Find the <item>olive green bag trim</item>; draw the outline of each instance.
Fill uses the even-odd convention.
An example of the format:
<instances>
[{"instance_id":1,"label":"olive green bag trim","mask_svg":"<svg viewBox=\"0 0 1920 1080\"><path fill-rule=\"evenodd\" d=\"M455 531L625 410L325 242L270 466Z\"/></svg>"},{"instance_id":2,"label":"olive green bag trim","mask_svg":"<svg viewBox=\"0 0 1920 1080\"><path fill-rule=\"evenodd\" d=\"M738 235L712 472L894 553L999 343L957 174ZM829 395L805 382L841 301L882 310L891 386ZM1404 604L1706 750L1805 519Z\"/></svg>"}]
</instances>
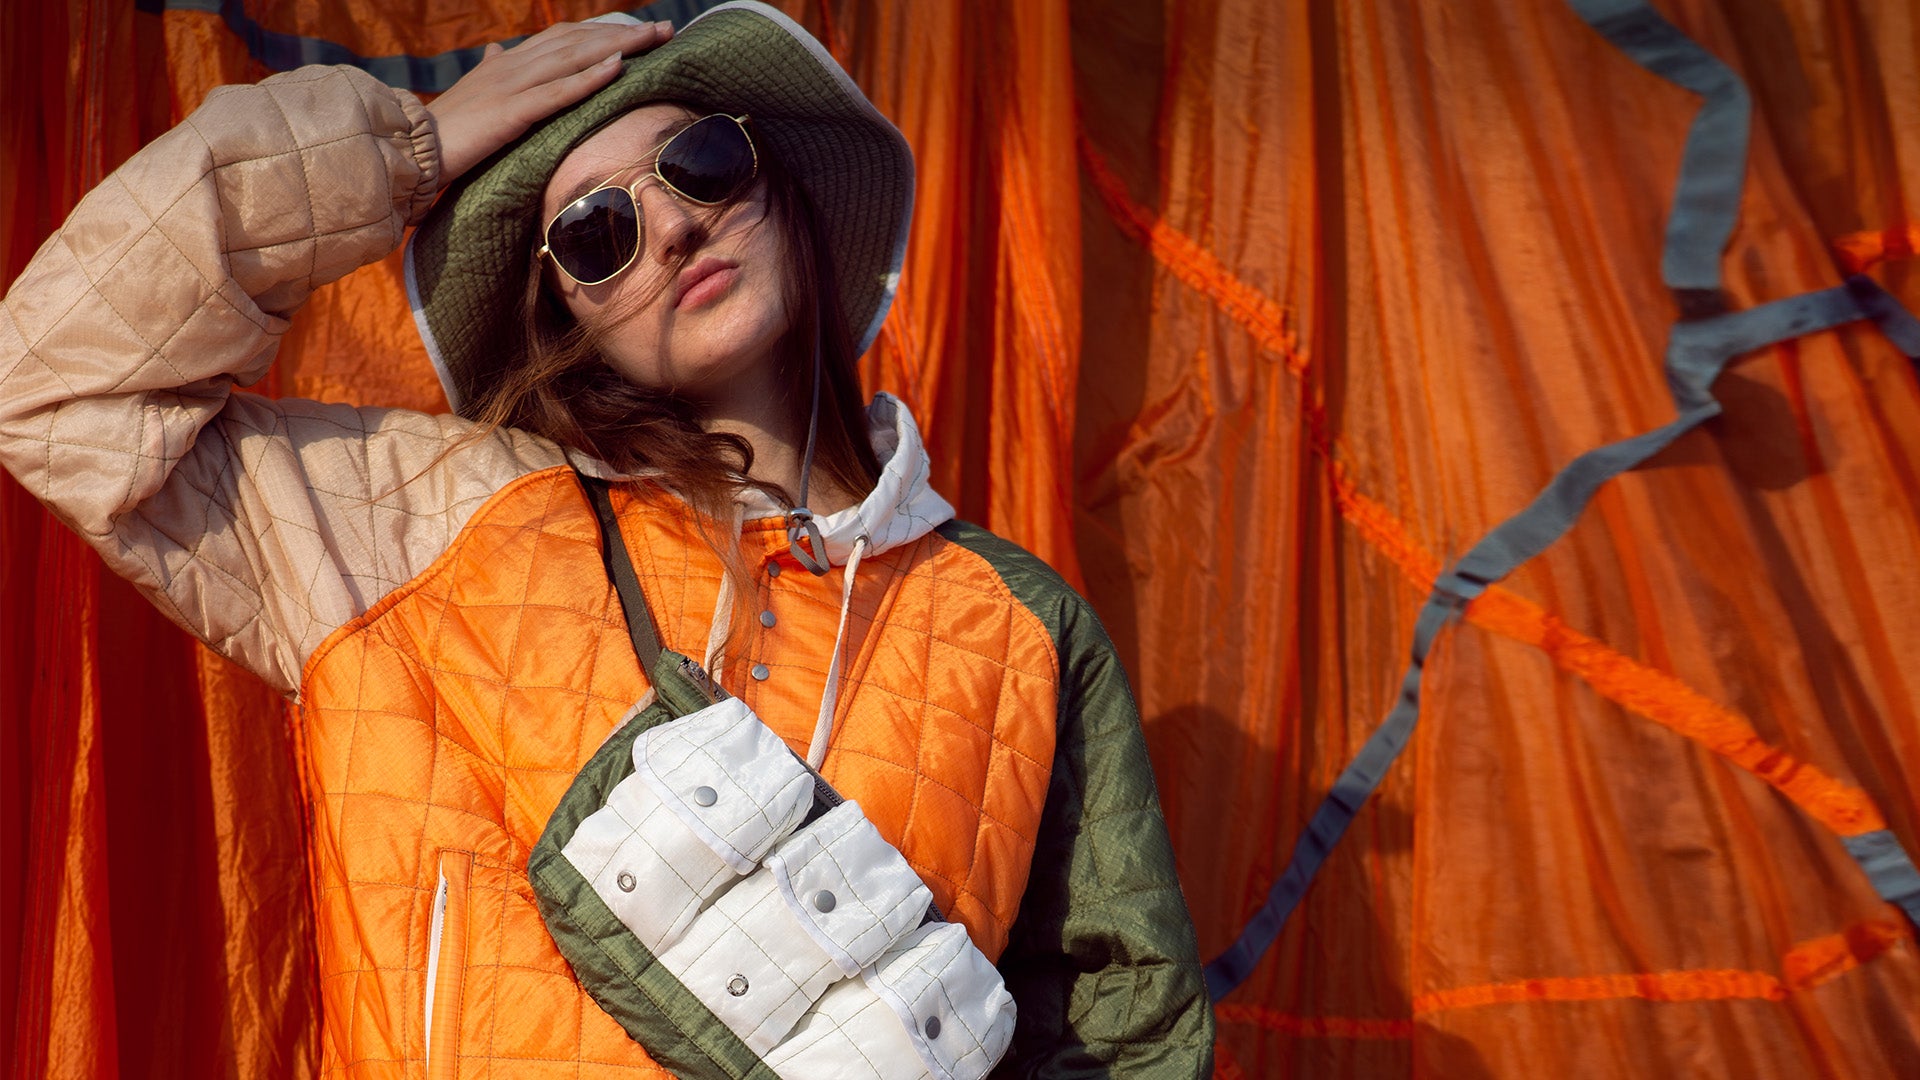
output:
<instances>
[{"instance_id":1,"label":"olive green bag trim","mask_svg":"<svg viewBox=\"0 0 1920 1080\"><path fill-rule=\"evenodd\" d=\"M1085 600L1039 558L977 526L953 520L936 532L988 562L1019 603L1035 615L1054 641L1060 669L1056 749L1028 884L999 968L1019 1007L1013 1044L994 1076L1079 1076L1094 1071L1165 1077L1211 1076L1214 1018L1202 977L1195 933L1178 880L1135 702L1110 638Z\"/></svg>"},{"instance_id":2,"label":"olive green bag trim","mask_svg":"<svg viewBox=\"0 0 1920 1080\"><path fill-rule=\"evenodd\" d=\"M663 649L651 675L657 699L605 742L578 774L553 813L529 860L528 874L542 919L584 989L661 1065L687 1080L777 1080L776 1074L663 965L606 906L589 883L562 853L583 821L604 806L612 789L633 773L632 745L647 730L713 703L699 682L698 665L677 653Z\"/></svg>"}]
</instances>

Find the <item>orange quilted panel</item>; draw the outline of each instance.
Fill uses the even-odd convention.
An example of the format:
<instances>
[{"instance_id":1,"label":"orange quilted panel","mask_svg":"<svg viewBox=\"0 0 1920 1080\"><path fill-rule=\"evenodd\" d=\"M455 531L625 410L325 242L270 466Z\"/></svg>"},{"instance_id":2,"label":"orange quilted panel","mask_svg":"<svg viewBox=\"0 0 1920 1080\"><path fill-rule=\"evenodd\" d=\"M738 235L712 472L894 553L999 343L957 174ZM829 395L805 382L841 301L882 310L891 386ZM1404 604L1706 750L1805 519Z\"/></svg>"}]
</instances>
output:
<instances>
[{"instance_id":1,"label":"orange quilted panel","mask_svg":"<svg viewBox=\"0 0 1920 1080\"><path fill-rule=\"evenodd\" d=\"M304 683L303 745L313 812L322 998L328 1017L322 1072L381 1077L425 1056L429 917L440 873L458 880L438 962L436 1012L435 1051L533 1076L563 1060L565 1075L627 1075L653 1067L644 1052L579 989L540 921L524 872L527 855L573 776L646 687L602 565L597 527L570 470L553 469L521 477L483 508L436 566L331 638L310 660ZM823 771L906 854L950 917L964 924L989 957L1003 949L1026 879L1053 755L1057 672L1051 637L979 557L934 535L866 559L855 595L834 736ZM785 532L771 522L750 524L741 541L757 571L755 594L739 600L776 617L733 643L720 677L800 753L811 739L839 616L841 571L816 579L785 556ZM719 589L720 568L682 504L665 496L644 499L618 494L623 533L667 647L701 656ZM542 1001L537 1018L516 1004ZM978 678L985 657L998 678Z\"/></svg>"}]
</instances>

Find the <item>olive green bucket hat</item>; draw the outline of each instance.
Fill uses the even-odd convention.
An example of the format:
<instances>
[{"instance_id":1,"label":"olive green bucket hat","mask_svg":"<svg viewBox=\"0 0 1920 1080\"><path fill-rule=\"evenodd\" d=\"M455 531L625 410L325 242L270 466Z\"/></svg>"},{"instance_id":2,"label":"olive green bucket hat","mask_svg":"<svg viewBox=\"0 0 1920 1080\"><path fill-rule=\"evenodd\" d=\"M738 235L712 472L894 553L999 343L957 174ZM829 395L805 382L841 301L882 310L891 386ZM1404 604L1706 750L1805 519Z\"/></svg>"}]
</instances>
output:
<instances>
[{"instance_id":1,"label":"olive green bucket hat","mask_svg":"<svg viewBox=\"0 0 1920 1080\"><path fill-rule=\"evenodd\" d=\"M874 107L822 45L789 17L761 3L745 0L718 5L689 22L668 43L627 61L616 81L574 107L556 114L453 183L415 231L404 253L406 287L416 323L453 409L467 415L511 358L499 343L515 340L523 289L540 243L542 193L558 164L573 148L609 120L648 102L674 101L701 111L748 115L755 140L793 175L816 209L846 323L862 352L874 341L896 290L909 229L914 181L912 154L901 133Z\"/></svg>"}]
</instances>

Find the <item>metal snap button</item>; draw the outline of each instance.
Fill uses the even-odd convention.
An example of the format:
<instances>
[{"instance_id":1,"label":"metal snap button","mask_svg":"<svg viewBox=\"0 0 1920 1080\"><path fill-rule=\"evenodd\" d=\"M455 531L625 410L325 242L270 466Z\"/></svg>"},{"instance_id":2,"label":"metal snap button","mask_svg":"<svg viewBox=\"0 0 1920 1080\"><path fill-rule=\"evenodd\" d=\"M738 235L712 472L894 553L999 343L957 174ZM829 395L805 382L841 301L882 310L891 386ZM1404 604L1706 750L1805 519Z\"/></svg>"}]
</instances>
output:
<instances>
[{"instance_id":1,"label":"metal snap button","mask_svg":"<svg viewBox=\"0 0 1920 1080\"><path fill-rule=\"evenodd\" d=\"M717 800L717 793L713 787L703 785L696 788L692 794L694 802L701 807L712 807Z\"/></svg>"},{"instance_id":2,"label":"metal snap button","mask_svg":"<svg viewBox=\"0 0 1920 1080\"><path fill-rule=\"evenodd\" d=\"M748 981L742 974L735 974L726 985L726 989L730 996L738 997L742 996L747 992L749 987Z\"/></svg>"},{"instance_id":3,"label":"metal snap button","mask_svg":"<svg viewBox=\"0 0 1920 1080\"><path fill-rule=\"evenodd\" d=\"M629 872L624 871L619 873L616 879L616 883L619 889L623 892L632 892L636 886L636 878Z\"/></svg>"},{"instance_id":4,"label":"metal snap button","mask_svg":"<svg viewBox=\"0 0 1920 1080\"><path fill-rule=\"evenodd\" d=\"M756 680L763 681L769 678L770 672L768 667L764 664L755 664L751 669L750 674Z\"/></svg>"},{"instance_id":5,"label":"metal snap button","mask_svg":"<svg viewBox=\"0 0 1920 1080\"><path fill-rule=\"evenodd\" d=\"M779 563L770 561L767 565L767 573L770 578L776 578L780 576L782 569Z\"/></svg>"},{"instance_id":6,"label":"metal snap button","mask_svg":"<svg viewBox=\"0 0 1920 1080\"><path fill-rule=\"evenodd\" d=\"M820 890L814 897L814 905L818 911L824 913L832 911L836 905L836 898L832 892L825 890Z\"/></svg>"},{"instance_id":7,"label":"metal snap button","mask_svg":"<svg viewBox=\"0 0 1920 1080\"><path fill-rule=\"evenodd\" d=\"M761 612L759 618L762 625L767 628L771 628L775 626L777 621L775 614L769 610Z\"/></svg>"},{"instance_id":8,"label":"metal snap button","mask_svg":"<svg viewBox=\"0 0 1920 1080\"><path fill-rule=\"evenodd\" d=\"M941 1024L939 1018L930 1016L926 1019L923 1029L928 1039L938 1039L941 1029Z\"/></svg>"}]
</instances>

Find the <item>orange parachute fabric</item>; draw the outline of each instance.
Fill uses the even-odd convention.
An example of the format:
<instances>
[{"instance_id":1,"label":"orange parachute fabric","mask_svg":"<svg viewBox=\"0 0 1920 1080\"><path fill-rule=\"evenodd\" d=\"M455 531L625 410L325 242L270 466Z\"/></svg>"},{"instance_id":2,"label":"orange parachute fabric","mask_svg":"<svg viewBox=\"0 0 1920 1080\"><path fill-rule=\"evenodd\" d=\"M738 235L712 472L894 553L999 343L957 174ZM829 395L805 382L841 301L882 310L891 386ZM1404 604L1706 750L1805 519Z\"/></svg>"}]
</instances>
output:
<instances>
[{"instance_id":1,"label":"orange parachute fabric","mask_svg":"<svg viewBox=\"0 0 1920 1080\"><path fill-rule=\"evenodd\" d=\"M921 172L902 297L864 368L869 385L902 394L925 423L943 490L965 515L1030 546L1083 584L1130 662L1204 955L1224 950L1263 902L1309 815L1394 702L1415 614L1436 575L1581 452L1672 419L1659 356L1676 307L1659 280L1662 225L1697 98L1631 63L1561 3L1060 0L900 5L883 0L789 0L913 143ZM1855 324L1748 355L1715 385L1727 412L1602 491L1568 536L1465 608L1428 662L1419 730L1247 982L1220 1002L1219 1076L1890 1076L1920 1064L1920 959L1909 923L1875 895L1838 838L1879 827L1920 850L1920 573L1920 393L1912 367L1868 324ZM10 481L0 478L0 1058L14 1076L312 1075L317 1064L311 932L294 761L277 699L167 626ZM273 49L304 39L370 57L431 57L618 6L603 0L343 0L70 2L0 5L6 52L0 123L0 283L9 281L82 192L219 83L262 78ZM1861 269L1920 309L1920 16L1906 0L1658 0L1661 12L1746 80L1755 102L1745 190L1724 273L1736 309L1828 286ZM418 408L443 408L389 259L316 294L261 391Z\"/></svg>"}]
</instances>

